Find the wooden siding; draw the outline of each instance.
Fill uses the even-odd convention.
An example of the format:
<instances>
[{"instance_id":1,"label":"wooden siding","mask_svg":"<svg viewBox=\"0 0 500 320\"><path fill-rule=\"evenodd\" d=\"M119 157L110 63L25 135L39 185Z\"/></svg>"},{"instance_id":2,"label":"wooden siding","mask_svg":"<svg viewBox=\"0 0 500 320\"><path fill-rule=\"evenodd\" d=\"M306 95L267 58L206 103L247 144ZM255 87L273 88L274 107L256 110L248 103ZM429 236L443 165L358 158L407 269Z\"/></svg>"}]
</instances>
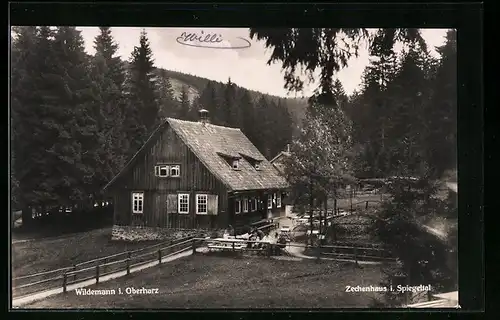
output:
<instances>
[{"instance_id":1,"label":"wooden siding","mask_svg":"<svg viewBox=\"0 0 500 320\"><path fill-rule=\"evenodd\" d=\"M233 193L232 192L228 200L229 223L236 227L247 225L260 220L264 219L277 218L285 215L285 207L283 203L285 190L266 190L264 191L253 191ZM258 200L257 210L253 212L250 209L249 212L243 212L243 210L238 214L236 214L235 205L235 200L245 198L257 198ZM280 195L282 200L280 209L273 202L273 209L267 209L267 198L268 194L273 194L276 193Z\"/></svg>"},{"instance_id":2,"label":"wooden siding","mask_svg":"<svg viewBox=\"0 0 500 320\"><path fill-rule=\"evenodd\" d=\"M225 186L211 173L207 169L191 151L171 129L167 127L150 149L144 151L133 168L117 181L114 192L115 216L116 224L139 224L155 227L192 228L213 228L227 226L228 221L227 214L227 191ZM218 210L217 215L196 215L196 197L198 193L217 195L218 201L217 206ZM159 164L171 164L180 165L180 177L155 177L155 166ZM133 215L131 205L131 194L135 191L144 191L144 213L140 215ZM189 193L189 214L177 214L177 193ZM176 202L169 204L168 199Z\"/></svg>"}]
</instances>

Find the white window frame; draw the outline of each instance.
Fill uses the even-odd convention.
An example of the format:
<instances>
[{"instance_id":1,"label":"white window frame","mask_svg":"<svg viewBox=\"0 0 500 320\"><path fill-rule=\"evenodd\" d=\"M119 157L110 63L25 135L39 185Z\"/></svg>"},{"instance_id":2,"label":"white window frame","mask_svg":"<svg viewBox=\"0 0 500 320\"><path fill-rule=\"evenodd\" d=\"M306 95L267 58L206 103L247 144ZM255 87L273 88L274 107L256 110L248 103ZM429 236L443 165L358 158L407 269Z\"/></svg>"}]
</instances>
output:
<instances>
[{"instance_id":1,"label":"white window frame","mask_svg":"<svg viewBox=\"0 0 500 320\"><path fill-rule=\"evenodd\" d=\"M156 166L155 167L155 176L160 177L168 177L170 169L168 165L158 165ZM163 170L166 170L166 174L164 175L161 174L162 169Z\"/></svg>"},{"instance_id":2,"label":"white window frame","mask_svg":"<svg viewBox=\"0 0 500 320\"><path fill-rule=\"evenodd\" d=\"M132 192L132 213L137 214L143 214L144 210L144 192L140 191L136 191L138 192ZM140 207L140 211L139 209Z\"/></svg>"},{"instance_id":3,"label":"white window frame","mask_svg":"<svg viewBox=\"0 0 500 320\"><path fill-rule=\"evenodd\" d=\"M276 206L277 208L281 208L282 204L282 201L281 197L282 197L281 193L276 193Z\"/></svg>"},{"instance_id":4,"label":"white window frame","mask_svg":"<svg viewBox=\"0 0 500 320\"><path fill-rule=\"evenodd\" d=\"M181 214L189 214L189 194L185 193L179 193L178 196L178 213ZM183 211L181 211L181 204L183 199L184 201L184 197L186 197L185 201L187 201L187 210Z\"/></svg>"},{"instance_id":5,"label":"white window frame","mask_svg":"<svg viewBox=\"0 0 500 320\"><path fill-rule=\"evenodd\" d=\"M255 162L254 164L254 168L257 170L260 170L260 162Z\"/></svg>"},{"instance_id":6,"label":"white window frame","mask_svg":"<svg viewBox=\"0 0 500 320\"><path fill-rule=\"evenodd\" d=\"M171 165L169 169L170 169L170 176L173 177L180 177L180 165ZM177 173L175 174L173 174L173 170L177 170Z\"/></svg>"},{"instance_id":7,"label":"white window frame","mask_svg":"<svg viewBox=\"0 0 500 320\"><path fill-rule=\"evenodd\" d=\"M268 195L267 204L267 209L272 209L273 207L272 195L270 194Z\"/></svg>"},{"instance_id":8,"label":"white window frame","mask_svg":"<svg viewBox=\"0 0 500 320\"><path fill-rule=\"evenodd\" d=\"M248 197L243 197L243 204L242 209L244 210L241 210L245 213L249 212L249 201Z\"/></svg>"},{"instance_id":9,"label":"white window frame","mask_svg":"<svg viewBox=\"0 0 500 320\"><path fill-rule=\"evenodd\" d=\"M238 170L239 168L239 159L233 159L232 163L231 165L233 169Z\"/></svg>"},{"instance_id":10,"label":"white window frame","mask_svg":"<svg viewBox=\"0 0 500 320\"><path fill-rule=\"evenodd\" d=\"M197 194L196 197L196 214L205 215L209 214L208 213L208 195L206 194ZM205 201L205 203L201 203L201 205L205 204L205 210L204 212L200 211L200 200L201 200L204 199Z\"/></svg>"},{"instance_id":11,"label":"white window frame","mask_svg":"<svg viewBox=\"0 0 500 320\"><path fill-rule=\"evenodd\" d=\"M235 214L240 214L241 212L241 200L240 198L236 198L235 200ZM236 205L237 203L238 205L237 207ZM237 209L239 210L236 210Z\"/></svg>"}]
</instances>

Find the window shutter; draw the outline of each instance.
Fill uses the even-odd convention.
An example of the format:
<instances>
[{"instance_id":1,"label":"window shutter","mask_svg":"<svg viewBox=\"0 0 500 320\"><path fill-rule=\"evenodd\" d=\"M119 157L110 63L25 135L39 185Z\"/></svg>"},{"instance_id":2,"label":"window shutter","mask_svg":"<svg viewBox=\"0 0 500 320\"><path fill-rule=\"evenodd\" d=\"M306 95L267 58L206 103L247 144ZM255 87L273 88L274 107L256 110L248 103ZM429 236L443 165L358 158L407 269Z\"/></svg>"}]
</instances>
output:
<instances>
[{"instance_id":1,"label":"window shutter","mask_svg":"<svg viewBox=\"0 0 500 320\"><path fill-rule=\"evenodd\" d=\"M155 176L159 176L159 166L155 166Z\"/></svg>"},{"instance_id":2,"label":"window shutter","mask_svg":"<svg viewBox=\"0 0 500 320\"><path fill-rule=\"evenodd\" d=\"M218 195L208 195L208 214L211 215L217 215L218 213Z\"/></svg>"},{"instance_id":3,"label":"window shutter","mask_svg":"<svg viewBox=\"0 0 500 320\"><path fill-rule=\"evenodd\" d=\"M167 213L177 213L178 208L178 199L177 194L168 194L167 197Z\"/></svg>"}]
</instances>

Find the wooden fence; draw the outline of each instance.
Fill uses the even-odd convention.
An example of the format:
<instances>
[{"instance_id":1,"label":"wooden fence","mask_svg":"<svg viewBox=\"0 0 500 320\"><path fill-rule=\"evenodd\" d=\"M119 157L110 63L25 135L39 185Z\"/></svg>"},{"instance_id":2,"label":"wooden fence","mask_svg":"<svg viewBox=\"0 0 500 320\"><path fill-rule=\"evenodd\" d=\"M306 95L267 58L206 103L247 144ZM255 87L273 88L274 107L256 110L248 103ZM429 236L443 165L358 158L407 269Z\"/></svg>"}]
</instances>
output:
<instances>
[{"instance_id":1,"label":"wooden fence","mask_svg":"<svg viewBox=\"0 0 500 320\"><path fill-rule=\"evenodd\" d=\"M342 245L338 243L335 245L329 245L313 246L294 243L289 243L284 247L300 247L313 252L313 253L318 259L321 256L339 259L352 260L356 264L361 261L367 261L380 262L385 261L392 262L396 262L397 259L392 256L390 250L379 245L362 244L352 245ZM268 256L272 256L273 248L281 245L275 244L263 243L259 241L253 241L237 239L224 239L223 242L230 244L225 251L236 253L242 253L246 251L260 251L265 252ZM198 238L193 240L193 253L196 253L196 247L201 245L204 243L214 241L214 239L202 239ZM246 248L247 244L256 244L261 243L262 247L258 249L250 248ZM238 247L241 243L245 243L245 248L239 250Z\"/></svg>"},{"instance_id":2,"label":"wooden fence","mask_svg":"<svg viewBox=\"0 0 500 320\"><path fill-rule=\"evenodd\" d=\"M80 263L70 267L19 277L12 279L13 287L13 296L16 298L38 292L62 287L65 293L69 285L93 279L97 285L102 277L121 271L130 274L132 268L158 261L161 265L163 259L192 249L193 255L199 247L215 239L187 237L174 242L165 242L144 248L120 253ZM396 261L386 249L375 245L370 246L342 245L332 245L312 246L288 243L287 247L301 247L308 249L316 250L318 260L321 255L340 259L353 260L356 264L360 261L369 260L384 261ZM283 245L244 240L245 245L252 244L261 244L261 248L246 247L242 250L236 250L237 243L242 243L241 239L225 239L224 242L231 243L232 252L255 251L260 251L269 256L273 255L276 248ZM274 228L276 224L269 224L259 228ZM34 282L22 284L22 282L29 279Z\"/></svg>"},{"instance_id":3,"label":"wooden fence","mask_svg":"<svg viewBox=\"0 0 500 320\"><path fill-rule=\"evenodd\" d=\"M392 255L390 251L385 248L376 246L364 245L321 245L323 246L317 247L318 253L324 256L328 257L341 259L352 260L356 263L359 261L372 261L376 262L387 261L395 262L397 260Z\"/></svg>"},{"instance_id":4,"label":"wooden fence","mask_svg":"<svg viewBox=\"0 0 500 320\"><path fill-rule=\"evenodd\" d=\"M184 251L192 246L195 238L191 236L175 241L168 241L160 243L144 248L120 253L80 263L73 266L19 277L12 279L12 289L14 298L38 292L57 288L62 285L64 293L68 285L93 279L99 284L99 278L116 272L123 271L129 274L131 268L157 261L161 262L162 258L174 255ZM28 281L32 281L28 283L22 283Z\"/></svg>"}]
</instances>

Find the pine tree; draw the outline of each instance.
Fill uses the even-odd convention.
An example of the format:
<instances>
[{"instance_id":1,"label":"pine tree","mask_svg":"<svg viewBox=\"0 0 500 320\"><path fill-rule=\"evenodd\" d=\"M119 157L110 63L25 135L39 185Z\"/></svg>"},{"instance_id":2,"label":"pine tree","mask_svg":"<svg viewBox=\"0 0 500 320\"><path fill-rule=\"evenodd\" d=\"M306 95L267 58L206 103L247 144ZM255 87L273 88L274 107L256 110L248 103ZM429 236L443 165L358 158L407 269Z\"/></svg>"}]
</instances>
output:
<instances>
[{"instance_id":1,"label":"pine tree","mask_svg":"<svg viewBox=\"0 0 500 320\"><path fill-rule=\"evenodd\" d=\"M209 116L212 123L218 125L222 124L222 120L220 119L221 99L219 98L215 82L209 81L204 89L201 93L197 100L196 105L201 109L205 109L209 112Z\"/></svg>"},{"instance_id":2,"label":"pine tree","mask_svg":"<svg viewBox=\"0 0 500 320\"><path fill-rule=\"evenodd\" d=\"M124 67L120 58L115 56L118 48L112 37L110 28L106 27L100 27L100 34L94 39L94 47L96 52L92 60L92 69L94 104L93 113L98 122L98 128L99 142L96 146L96 157L97 161L95 183L97 190L103 187L105 183L111 180L125 164L125 137L122 126L124 120L123 115L125 104L125 100L123 94L123 89L125 77Z\"/></svg>"},{"instance_id":3,"label":"pine tree","mask_svg":"<svg viewBox=\"0 0 500 320\"><path fill-rule=\"evenodd\" d=\"M160 69L159 75L157 83L158 89L159 117L162 119L168 117L173 117L178 109L178 103L174 97L174 91L171 83L164 69Z\"/></svg>"},{"instance_id":4,"label":"pine tree","mask_svg":"<svg viewBox=\"0 0 500 320\"><path fill-rule=\"evenodd\" d=\"M159 110L157 102L157 95L152 54L146 32L143 30L140 35L139 46L135 47L132 53L132 59L128 76L126 89L127 93L127 105L125 113L125 121L124 125L127 138L130 142L130 146L127 151L129 159L143 144L156 125L159 121Z\"/></svg>"},{"instance_id":5,"label":"pine tree","mask_svg":"<svg viewBox=\"0 0 500 320\"><path fill-rule=\"evenodd\" d=\"M54 143L48 151L48 155L55 172L50 172L60 179L55 187L60 203L73 203L85 200L95 190L94 176L97 164L95 147L98 142L98 126L97 121L94 117L91 91L92 85L89 75L90 71L89 60L84 50L83 39L75 27L58 27L54 37L53 47L57 62L55 78L59 85L53 88L53 93L56 98L50 109L54 117L52 122L47 121L46 125L55 135L53 139Z\"/></svg>"},{"instance_id":6,"label":"pine tree","mask_svg":"<svg viewBox=\"0 0 500 320\"><path fill-rule=\"evenodd\" d=\"M292 139L293 129L293 121L287 109L282 104L282 103L279 99L277 102L273 101L269 101L268 109L266 117L268 119L267 123L270 135L267 138L267 144L270 151L271 158L275 155L284 150L286 145L289 144Z\"/></svg>"},{"instance_id":7,"label":"pine tree","mask_svg":"<svg viewBox=\"0 0 500 320\"><path fill-rule=\"evenodd\" d=\"M35 162L38 157L33 155L39 152L39 143L43 142L38 135L40 124L37 118L40 114L40 108L38 104L40 100L39 93L36 89L36 73L39 68L39 52L37 47L38 39L38 32L36 27L13 27L14 36L12 40L11 51L11 166L11 184L14 203L22 209L23 226L30 225L32 221L30 206L36 201L33 188L36 184L38 176Z\"/></svg>"},{"instance_id":8,"label":"pine tree","mask_svg":"<svg viewBox=\"0 0 500 320\"><path fill-rule=\"evenodd\" d=\"M333 85L333 96L334 96L336 100L336 104L340 109L345 110L346 110L349 99L346 93L342 84L339 79L336 79Z\"/></svg>"},{"instance_id":9,"label":"pine tree","mask_svg":"<svg viewBox=\"0 0 500 320\"><path fill-rule=\"evenodd\" d=\"M236 103L236 84L232 83L230 77L225 85L223 91L223 99L221 108L222 124L226 126L233 127L240 127L239 109Z\"/></svg>"},{"instance_id":10,"label":"pine tree","mask_svg":"<svg viewBox=\"0 0 500 320\"><path fill-rule=\"evenodd\" d=\"M178 103L179 107L176 117L183 120L189 120L189 118L191 114L191 102L189 98L189 91L187 86L183 85L181 89L181 95L180 95Z\"/></svg>"},{"instance_id":11,"label":"pine tree","mask_svg":"<svg viewBox=\"0 0 500 320\"><path fill-rule=\"evenodd\" d=\"M424 71L421 58L421 52L415 48L411 48L407 54L403 54L401 68L393 82L391 83L387 93L390 98L388 102L390 110L387 114L391 120L390 125L387 131L387 135L392 143L389 149L391 154L390 165L396 171L401 170L404 165L404 170L411 174L416 174L423 169L422 166L425 162L424 147L422 134L425 129L424 111L426 107L429 84ZM402 172L393 172L391 173L399 176Z\"/></svg>"},{"instance_id":12,"label":"pine tree","mask_svg":"<svg viewBox=\"0 0 500 320\"><path fill-rule=\"evenodd\" d=\"M249 92L245 89L243 89L239 99L239 105L241 112L241 128L244 134L248 137L250 141L255 144L257 140L258 133L255 129L255 107Z\"/></svg>"},{"instance_id":13,"label":"pine tree","mask_svg":"<svg viewBox=\"0 0 500 320\"><path fill-rule=\"evenodd\" d=\"M377 47L372 47L371 52L373 55L364 73L363 82L363 91L361 99L358 100L358 107L363 115L360 122L356 124L356 129L360 131L365 145L364 151L365 163L369 163L370 171L370 175L376 177L385 176L388 170L389 164L388 136L387 132L390 125L391 120L388 116L391 107L389 102L391 93L388 88L394 80L399 69L398 62L396 56L392 50L386 51L382 51Z\"/></svg>"},{"instance_id":14,"label":"pine tree","mask_svg":"<svg viewBox=\"0 0 500 320\"><path fill-rule=\"evenodd\" d=\"M435 78L431 82L434 89L427 109L425 113L429 129L425 137L427 149L427 157L438 176L448 169L456 168L456 147L457 143L456 139L457 125L457 91L456 82L457 72L456 30L450 30L447 34L447 40L445 44L437 49L441 56Z\"/></svg>"},{"instance_id":15,"label":"pine tree","mask_svg":"<svg viewBox=\"0 0 500 320\"><path fill-rule=\"evenodd\" d=\"M271 110L270 103L263 94L261 95L256 104L255 109L255 129L257 133L255 137L255 145L264 156L268 159L270 159L274 156L272 148L271 143L274 138L273 129L274 123L271 118Z\"/></svg>"}]
</instances>

